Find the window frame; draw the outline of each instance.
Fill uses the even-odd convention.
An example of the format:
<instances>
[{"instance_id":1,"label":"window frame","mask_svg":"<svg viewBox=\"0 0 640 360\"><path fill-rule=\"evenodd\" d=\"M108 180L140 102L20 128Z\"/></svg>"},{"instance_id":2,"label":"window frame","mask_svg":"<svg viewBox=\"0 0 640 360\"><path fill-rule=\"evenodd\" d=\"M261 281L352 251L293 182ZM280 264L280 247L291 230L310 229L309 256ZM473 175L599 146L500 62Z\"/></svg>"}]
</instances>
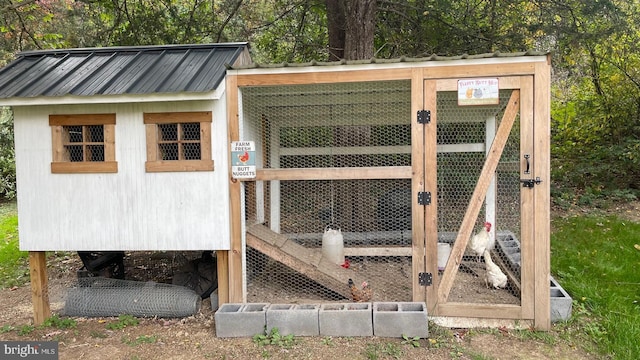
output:
<instances>
[{"instance_id":1,"label":"window frame","mask_svg":"<svg viewBox=\"0 0 640 360\"><path fill-rule=\"evenodd\" d=\"M118 165L115 156L115 135L116 113L110 113L108 114L49 114L49 123L52 133L52 153L51 172L59 174L70 173L118 173ZM103 133L104 161L71 161L65 157L66 152L65 145L70 145L64 141L64 126L90 126L92 125L103 125ZM78 144L82 146L88 146L84 140Z\"/></svg>"},{"instance_id":2,"label":"window frame","mask_svg":"<svg viewBox=\"0 0 640 360\"><path fill-rule=\"evenodd\" d=\"M212 160L211 135L212 115L212 111L197 111L195 112L165 112L143 113L143 118L145 126L146 137L147 159L145 166L146 172L179 172L202 171L214 171L214 161ZM200 160L158 160L159 135L158 124L172 124L196 123L200 124Z\"/></svg>"}]
</instances>

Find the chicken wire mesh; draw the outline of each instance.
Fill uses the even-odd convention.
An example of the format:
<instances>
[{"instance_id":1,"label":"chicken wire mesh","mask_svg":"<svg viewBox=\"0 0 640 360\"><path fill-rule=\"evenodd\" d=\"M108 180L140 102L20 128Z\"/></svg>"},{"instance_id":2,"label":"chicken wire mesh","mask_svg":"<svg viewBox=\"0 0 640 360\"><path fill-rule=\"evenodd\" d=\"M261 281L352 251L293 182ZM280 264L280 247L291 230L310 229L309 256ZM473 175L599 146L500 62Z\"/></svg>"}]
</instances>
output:
<instances>
[{"instance_id":1,"label":"chicken wire mesh","mask_svg":"<svg viewBox=\"0 0 640 360\"><path fill-rule=\"evenodd\" d=\"M95 162L104 161L104 129L103 125L76 125L68 126L66 125L62 127L62 133L64 145L64 158L71 162Z\"/></svg>"},{"instance_id":2,"label":"chicken wire mesh","mask_svg":"<svg viewBox=\"0 0 640 360\"><path fill-rule=\"evenodd\" d=\"M98 277L79 278L78 285L69 289L67 295L63 312L67 316L85 316L89 317L116 316L123 314L144 317L184 317L193 315L199 311L201 304L201 298L196 292L183 286L151 282L144 282Z\"/></svg>"},{"instance_id":3,"label":"chicken wire mesh","mask_svg":"<svg viewBox=\"0 0 640 360\"><path fill-rule=\"evenodd\" d=\"M485 202L475 223L473 235L485 231L484 224L490 222L494 245L488 255L476 254L471 248L474 239L470 239L451 290L448 301L471 303L520 304L520 292L516 285L520 283L520 254L519 250L520 224L520 183L519 179L520 133L519 119L516 118L496 170L494 183L489 188ZM439 241L453 245L485 161L485 155L504 114L504 109L511 95L512 90L501 90L499 104L495 106L458 106L456 92L439 92L437 96L438 118L437 139L439 148L437 159L438 207L438 227ZM502 274L509 275L511 279L497 289L485 282L491 262L498 265Z\"/></svg>"},{"instance_id":4,"label":"chicken wire mesh","mask_svg":"<svg viewBox=\"0 0 640 360\"><path fill-rule=\"evenodd\" d=\"M256 141L257 167L267 169L352 168L355 175L362 168L400 166L411 167L411 110L410 81L397 81L254 87L242 88L242 112L241 139ZM350 180L276 180L244 183L245 217L248 224L260 223L310 252L322 252L322 235L327 226L340 229L343 236L344 253L350 270L367 281L373 290L373 301L412 301L412 276L411 179L359 179L352 175ZM437 98L438 241L453 245L485 159L485 141L491 141L511 91L501 91L499 106L461 107L456 104L456 93L439 93ZM351 300L340 288L328 286L300 269L305 265L288 262L247 245L246 254L246 287L248 302L336 301ZM515 125L496 174L496 216L492 218L499 238L517 239L519 228L519 131ZM510 283L501 292L485 288L484 260L476 261L465 253L450 299L466 302L519 303L519 296ZM490 255L497 264L507 258L495 249ZM488 217L484 206L477 223L478 230Z\"/></svg>"},{"instance_id":5,"label":"chicken wire mesh","mask_svg":"<svg viewBox=\"0 0 640 360\"><path fill-rule=\"evenodd\" d=\"M158 147L161 160L199 160L201 156L200 131L200 123L180 123L158 124Z\"/></svg>"}]
</instances>

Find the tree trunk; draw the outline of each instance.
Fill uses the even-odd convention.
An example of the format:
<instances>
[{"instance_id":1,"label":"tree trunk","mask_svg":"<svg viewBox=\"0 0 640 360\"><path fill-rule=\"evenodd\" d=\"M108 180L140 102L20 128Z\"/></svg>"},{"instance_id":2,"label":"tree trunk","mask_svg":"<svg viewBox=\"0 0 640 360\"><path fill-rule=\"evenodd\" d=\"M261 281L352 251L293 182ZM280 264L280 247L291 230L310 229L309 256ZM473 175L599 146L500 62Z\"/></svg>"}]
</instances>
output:
<instances>
[{"instance_id":1,"label":"tree trunk","mask_svg":"<svg viewBox=\"0 0 640 360\"><path fill-rule=\"evenodd\" d=\"M374 57L374 43L375 23L377 7L377 0L325 0L327 11L330 59L328 60L333 61L341 59L353 60L368 59Z\"/></svg>"},{"instance_id":2,"label":"tree trunk","mask_svg":"<svg viewBox=\"0 0 640 360\"><path fill-rule=\"evenodd\" d=\"M377 0L345 0L345 43L344 58L350 60L371 59L374 55L374 42L375 24L377 5Z\"/></svg>"},{"instance_id":3,"label":"tree trunk","mask_svg":"<svg viewBox=\"0 0 640 360\"><path fill-rule=\"evenodd\" d=\"M344 57L345 35L345 23L344 0L325 0L327 13L328 31L329 61L336 61L341 59Z\"/></svg>"}]
</instances>

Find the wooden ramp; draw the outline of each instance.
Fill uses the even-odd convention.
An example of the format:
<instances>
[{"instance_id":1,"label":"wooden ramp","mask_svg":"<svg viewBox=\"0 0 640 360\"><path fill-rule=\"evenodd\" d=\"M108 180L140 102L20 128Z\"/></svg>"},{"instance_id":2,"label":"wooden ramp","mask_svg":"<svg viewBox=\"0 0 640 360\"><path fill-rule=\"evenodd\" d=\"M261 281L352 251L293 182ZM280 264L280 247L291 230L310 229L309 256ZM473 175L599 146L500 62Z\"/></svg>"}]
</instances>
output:
<instances>
[{"instance_id":1,"label":"wooden ramp","mask_svg":"<svg viewBox=\"0 0 640 360\"><path fill-rule=\"evenodd\" d=\"M322 256L322 252L320 248L313 249L302 246L282 235L274 232L260 223L249 227L248 226L246 235L247 245L275 260L306 276L321 285L343 296L348 299L351 299L351 294L348 285L348 278L354 279L355 284L359 285L363 281L357 273L350 269L346 269L328 260Z\"/></svg>"}]
</instances>

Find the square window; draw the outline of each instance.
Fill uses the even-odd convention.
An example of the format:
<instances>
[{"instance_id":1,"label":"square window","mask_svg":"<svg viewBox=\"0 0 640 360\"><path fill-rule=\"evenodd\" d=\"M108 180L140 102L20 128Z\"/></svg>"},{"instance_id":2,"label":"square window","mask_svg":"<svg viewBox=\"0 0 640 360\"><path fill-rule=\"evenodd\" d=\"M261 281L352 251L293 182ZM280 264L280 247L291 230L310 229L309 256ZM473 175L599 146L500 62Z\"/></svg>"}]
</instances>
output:
<instances>
[{"instance_id":1,"label":"square window","mask_svg":"<svg viewBox=\"0 0 640 360\"><path fill-rule=\"evenodd\" d=\"M51 167L53 173L94 173L117 172L117 163L115 159L115 114L85 114L77 115L49 115L49 123L52 129L53 159Z\"/></svg>"},{"instance_id":2,"label":"square window","mask_svg":"<svg viewBox=\"0 0 640 360\"><path fill-rule=\"evenodd\" d=\"M147 154L146 171L151 172L178 171L213 171L213 161L211 157L211 130L212 116L211 112L177 112L175 113L144 113L144 119L147 137Z\"/></svg>"}]
</instances>

